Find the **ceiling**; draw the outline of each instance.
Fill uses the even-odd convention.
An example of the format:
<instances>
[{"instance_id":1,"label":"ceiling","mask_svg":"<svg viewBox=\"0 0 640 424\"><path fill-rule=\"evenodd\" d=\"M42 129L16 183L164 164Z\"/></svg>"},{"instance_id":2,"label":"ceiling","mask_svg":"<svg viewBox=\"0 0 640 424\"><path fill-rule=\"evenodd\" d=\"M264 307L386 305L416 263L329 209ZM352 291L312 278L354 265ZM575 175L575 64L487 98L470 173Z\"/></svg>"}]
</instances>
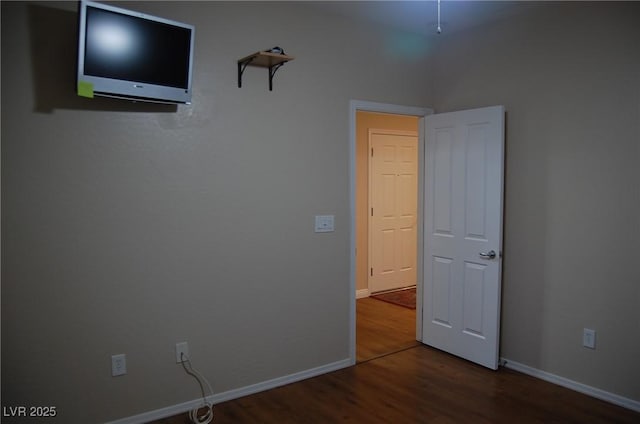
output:
<instances>
[{"instance_id":1,"label":"ceiling","mask_svg":"<svg viewBox=\"0 0 640 424\"><path fill-rule=\"evenodd\" d=\"M326 12L332 13L355 19L364 20L379 25L384 25L423 35L436 35L438 4L436 0L411 1L334 1L314 2L313 5ZM453 0L441 0L440 9L442 34L448 34L471 28L478 25L490 23L522 12L530 8L534 2L512 1L489 1L473 0L469 1Z\"/></svg>"}]
</instances>

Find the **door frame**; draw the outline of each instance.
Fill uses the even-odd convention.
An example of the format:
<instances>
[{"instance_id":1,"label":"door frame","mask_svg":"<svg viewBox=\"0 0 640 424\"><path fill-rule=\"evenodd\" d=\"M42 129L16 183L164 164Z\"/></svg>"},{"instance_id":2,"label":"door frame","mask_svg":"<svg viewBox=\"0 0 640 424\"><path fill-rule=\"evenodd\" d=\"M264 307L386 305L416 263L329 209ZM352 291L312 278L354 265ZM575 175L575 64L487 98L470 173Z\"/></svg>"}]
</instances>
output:
<instances>
[{"instance_id":1,"label":"door frame","mask_svg":"<svg viewBox=\"0 0 640 424\"><path fill-rule=\"evenodd\" d=\"M349 105L349 174L350 228L350 261L349 294L349 357L351 365L355 365L356 361L356 115L358 111L374 112L413 116L420 118L418 127L418 178L417 249L417 283L416 310L421 312L416 314L416 340L421 341L422 335L422 312L423 268L424 193L424 163L425 141L424 118L434 113L432 108L408 106L357 100L350 100Z\"/></svg>"}]
</instances>

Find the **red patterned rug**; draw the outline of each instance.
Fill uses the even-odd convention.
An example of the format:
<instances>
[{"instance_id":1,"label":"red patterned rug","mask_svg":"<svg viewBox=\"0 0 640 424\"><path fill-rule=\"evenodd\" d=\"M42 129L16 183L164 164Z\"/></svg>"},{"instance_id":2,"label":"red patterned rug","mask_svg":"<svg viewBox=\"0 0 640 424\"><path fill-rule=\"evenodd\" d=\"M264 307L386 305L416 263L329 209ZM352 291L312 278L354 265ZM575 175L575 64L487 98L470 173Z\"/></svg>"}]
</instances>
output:
<instances>
[{"instance_id":1,"label":"red patterned rug","mask_svg":"<svg viewBox=\"0 0 640 424\"><path fill-rule=\"evenodd\" d=\"M416 309L416 287L408 289L405 289L378 294L369 296L375 299L394 304L407 308L412 309Z\"/></svg>"}]
</instances>

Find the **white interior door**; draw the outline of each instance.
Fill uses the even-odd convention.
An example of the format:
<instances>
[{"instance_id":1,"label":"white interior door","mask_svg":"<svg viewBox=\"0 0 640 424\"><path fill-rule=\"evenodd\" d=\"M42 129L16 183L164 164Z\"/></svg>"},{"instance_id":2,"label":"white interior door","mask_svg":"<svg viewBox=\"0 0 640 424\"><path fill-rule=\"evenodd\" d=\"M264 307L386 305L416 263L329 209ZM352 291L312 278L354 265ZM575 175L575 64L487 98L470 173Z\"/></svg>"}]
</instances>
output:
<instances>
[{"instance_id":1,"label":"white interior door","mask_svg":"<svg viewBox=\"0 0 640 424\"><path fill-rule=\"evenodd\" d=\"M417 245L417 200L418 138L415 132L380 130L371 129L369 133L370 158L369 165L370 174L369 183L370 225L369 262L370 266L369 291L373 293L416 285Z\"/></svg>"},{"instance_id":2,"label":"white interior door","mask_svg":"<svg viewBox=\"0 0 640 424\"><path fill-rule=\"evenodd\" d=\"M431 115L425 118L425 193L424 276L422 342L492 369L498 369L501 276L504 126L504 107L496 106L485 108Z\"/></svg>"}]
</instances>

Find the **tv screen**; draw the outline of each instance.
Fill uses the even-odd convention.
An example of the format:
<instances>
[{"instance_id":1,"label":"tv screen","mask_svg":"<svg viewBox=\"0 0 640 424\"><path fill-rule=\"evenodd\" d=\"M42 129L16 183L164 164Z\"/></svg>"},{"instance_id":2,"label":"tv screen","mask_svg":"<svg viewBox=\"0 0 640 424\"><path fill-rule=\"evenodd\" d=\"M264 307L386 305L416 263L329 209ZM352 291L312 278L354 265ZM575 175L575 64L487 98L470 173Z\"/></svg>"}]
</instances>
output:
<instances>
[{"instance_id":1,"label":"tv screen","mask_svg":"<svg viewBox=\"0 0 640 424\"><path fill-rule=\"evenodd\" d=\"M80 1L80 23L78 57L78 95L90 96L97 95L145 101L169 103L191 103L193 52L195 30L194 26L90 1Z\"/></svg>"}]
</instances>

